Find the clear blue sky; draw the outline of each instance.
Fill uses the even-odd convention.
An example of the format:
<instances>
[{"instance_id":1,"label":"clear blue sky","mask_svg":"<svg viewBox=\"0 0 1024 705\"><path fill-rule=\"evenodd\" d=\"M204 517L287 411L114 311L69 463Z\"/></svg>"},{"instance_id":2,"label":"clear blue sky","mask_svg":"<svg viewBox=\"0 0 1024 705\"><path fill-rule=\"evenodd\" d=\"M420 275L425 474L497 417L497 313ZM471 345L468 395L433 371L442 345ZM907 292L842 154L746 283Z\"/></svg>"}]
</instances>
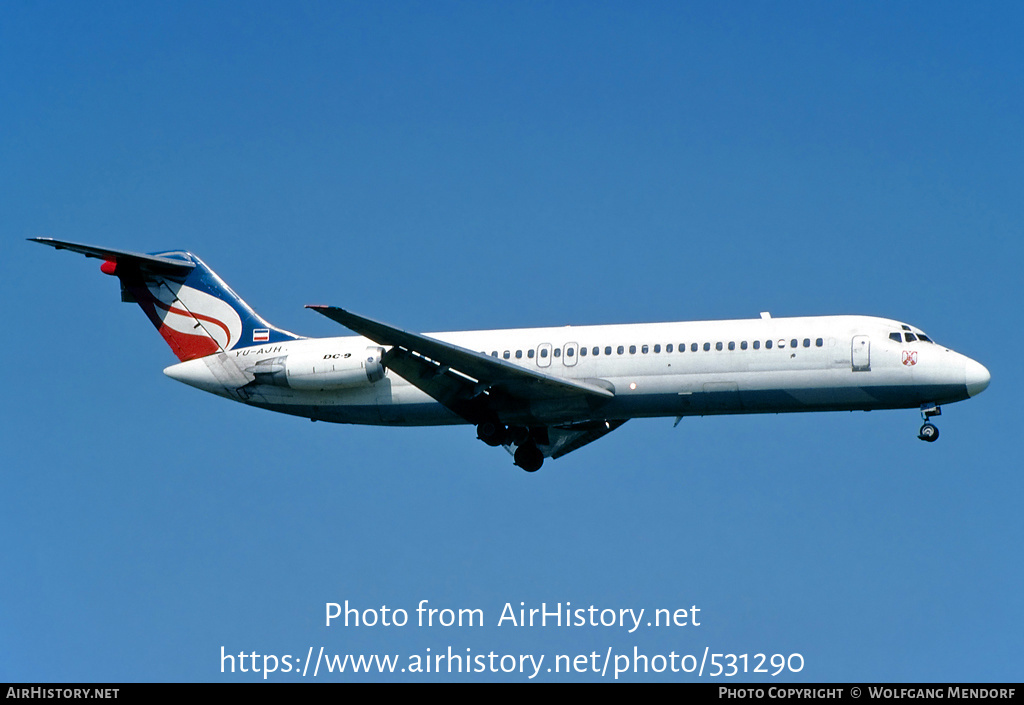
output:
<instances>
[{"instance_id":1,"label":"clear blue sky","mask_svg":"<svg viewBox=\"0 0 1024 705\"><path fill-rule=\"evenodd\" d=\"M305 656L308 649L369 654L483 653L582 654L802 653L807 665L788 681L1020 681L1024 589L1018 416L1024 141L1020 3L349 3L5 3L0 8L0 291L8 313L0 481L0 681L207 681L260 679L220 673L220 651ZM24 242L38 235L140 251L186 248L197 253L270 322L310 336L342 332L302 305L326 302L421 331L546 325L851 313L904 319L992 370L992 385L978 398L944 408L939 443L920 443L917 411L718 418L635 420L601 441L527 476L467 428L395 429L315 424L237 405L176 383L160 372L175 359L137 307L119 304L117 286L90 260ZM653 629L497 627L505 602L619 609L701 608L701 626ZM414 610L422 598L435 607L482 609L487 625L473 628L326 628L325 602ZM603 680L599 675L542 673L536 680ZM524 675L483 673L452 678L527 681ZM627 676L658 681L693 677L667 673Z\"/></svg>"}]
</instances>

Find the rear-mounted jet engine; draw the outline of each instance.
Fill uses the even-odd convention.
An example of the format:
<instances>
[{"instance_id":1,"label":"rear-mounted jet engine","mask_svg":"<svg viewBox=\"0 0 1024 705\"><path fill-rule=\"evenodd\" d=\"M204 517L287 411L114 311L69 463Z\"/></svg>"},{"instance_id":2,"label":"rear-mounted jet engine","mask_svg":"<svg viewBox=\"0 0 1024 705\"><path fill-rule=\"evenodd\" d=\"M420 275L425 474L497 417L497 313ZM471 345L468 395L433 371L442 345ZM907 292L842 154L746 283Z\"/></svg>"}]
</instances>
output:
<instances>
[{"instance_id":1,"label":"rear-mounted jet engine","mask_svg":"<svg viewBox=\"0 0 1024 705\"><path fill-rule=\"evenodd\" d=\"M372 384L385 377L385 369L381 361L384 349L377 347L367 347L362 355L356 353L300 352L263 360L247 370L254 375L256 383L312 391L342 389Z\"/></svg>"}]
</instances>

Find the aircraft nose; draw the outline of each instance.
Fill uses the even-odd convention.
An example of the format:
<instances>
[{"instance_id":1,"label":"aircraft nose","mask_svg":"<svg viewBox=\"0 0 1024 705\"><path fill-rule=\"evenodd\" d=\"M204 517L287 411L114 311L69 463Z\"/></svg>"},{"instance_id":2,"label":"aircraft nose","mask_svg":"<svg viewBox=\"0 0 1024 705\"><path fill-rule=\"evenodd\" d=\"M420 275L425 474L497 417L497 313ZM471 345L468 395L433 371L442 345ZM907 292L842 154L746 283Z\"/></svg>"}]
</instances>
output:
<instances>
[{"instance_id":1,"label":"aircraft nose","mask_svg":"<svg viewBox=\"0 0 1024 705\"><path fill-rule=\"evenodd\" d=\"M965 365L965 380L966 386L969 396L973 397L985 390L988 386L991 378L989 371L982 365L974 360L968 359Z\"/></svg>"}]
</instances>

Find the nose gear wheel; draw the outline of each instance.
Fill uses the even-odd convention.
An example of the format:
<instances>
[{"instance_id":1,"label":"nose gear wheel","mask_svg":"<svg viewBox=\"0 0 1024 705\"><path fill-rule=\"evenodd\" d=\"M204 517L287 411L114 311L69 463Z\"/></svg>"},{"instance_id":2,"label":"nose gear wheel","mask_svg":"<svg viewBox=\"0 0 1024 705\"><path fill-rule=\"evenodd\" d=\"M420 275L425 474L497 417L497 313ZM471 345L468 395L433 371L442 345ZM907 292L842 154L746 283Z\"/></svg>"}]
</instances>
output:
<instances>
[{"instance_id":1,"label":"nose gear wheel","mask_svg":"<svg viewBox=\"0 0 1024 705\"><path fill-rule=\"evenodd\" d=\"M932 404L922 404L921 409L922 417L925 423L920 427L918 438L923 441L929 442L933 442L937 440L939 436L939 430L934 424L930 423L930 419L935 416L941 415L941 409L938 405Z\"/></svg>"}]
</instances>

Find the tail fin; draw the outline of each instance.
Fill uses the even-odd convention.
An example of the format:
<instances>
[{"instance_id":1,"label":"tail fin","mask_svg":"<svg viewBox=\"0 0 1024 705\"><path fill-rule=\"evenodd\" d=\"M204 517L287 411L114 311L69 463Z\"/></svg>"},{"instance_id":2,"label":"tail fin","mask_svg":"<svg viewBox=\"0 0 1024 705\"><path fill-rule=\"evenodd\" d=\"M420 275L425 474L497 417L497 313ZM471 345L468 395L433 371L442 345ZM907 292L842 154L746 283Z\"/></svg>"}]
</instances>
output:
<instances>
[{"instance_id":1,"label":"tail fin","mask_svg":"<svg viewBox=\"0 0 1024 705\"><path fill-rule=\"evenodd\" d=\"M100 271L118 277L121 283L122 301L138 303L179 359L183 362L216 353L254 345L300 339L300 337L270 325L256 313L201 260L190 252L172 251L147 255L54 240L47 238L31 238L35 242L104 260Z\"/></svg>"}]
</instances>

